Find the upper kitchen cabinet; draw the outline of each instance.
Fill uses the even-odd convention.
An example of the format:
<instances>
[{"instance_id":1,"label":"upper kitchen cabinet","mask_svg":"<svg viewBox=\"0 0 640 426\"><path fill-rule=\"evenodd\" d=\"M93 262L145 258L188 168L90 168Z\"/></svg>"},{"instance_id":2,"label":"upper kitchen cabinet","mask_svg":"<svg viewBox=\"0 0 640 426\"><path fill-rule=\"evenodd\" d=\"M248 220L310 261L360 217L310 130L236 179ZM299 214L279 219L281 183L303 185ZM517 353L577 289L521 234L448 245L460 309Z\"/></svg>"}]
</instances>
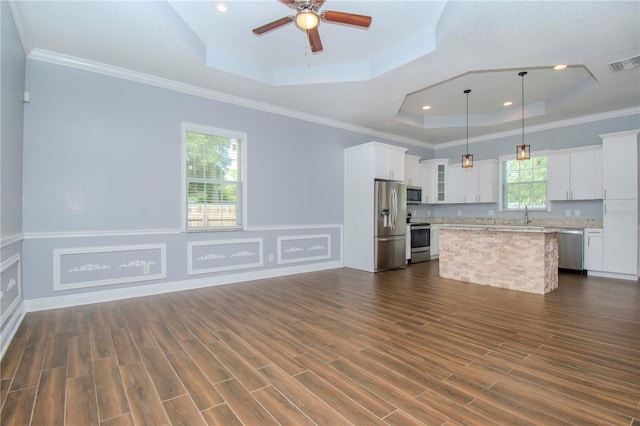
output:
<instances>
[{"instance_id":1,"label":"upper kitchen cabinet","mask_svg":"<svg viewBox=\"0 0 640 426\"><path fill-rule=\"evenodd\" d=\"M608 200L638 199L638 130L631 131L600 135L603 142L602 154L603 156L603 178L604 198Z\"/></svg>"},{"instance_id":2,"label":"upper kitchen cabinet","mask_svg":"<svg viewBox=\"0 0 640 426\"><path fill-rule=\"evenodd\" d=\"M405 153L408 149L390 145L384 144L376 142L372 142L364 145L364 149L370 151L370 155L373 155L375 167L375 178L400 181L404 181L405 175Z\"/></svg>"},{"instance_id":3,"label":"upper kitchen cabinet","mask_svg":"<svg viewBox=\"0 0 640 426\"><path fill-rule=\"evenodd\" d=\"M447 203L480 203L497 202L498 192L498 160L484 160L475 162L472 168L463 169L461 164L453 164L449 166Z\"/></svg>"},{"instance_id":4,"label":"upper kitchen cabinet","mask_svg":"<svg viewBox=\"0 0 640 426\"><path fill-rule=\"evenodd\" d=\"M423 203L427 204L444 203L448 202L447 198L447 194L449 159L435 159L433 160L425 160L421 161Z\"/></svg>"},{"instance_id":5,"label":"upper kitchen cabinet","mask_svg":"<svg viewBox=\"0 0 640 426\"><path fill-rule=\"evenodd\" d=\"M601 147L590 147L579 151L553 153L548 156L548 174L547 199L552 200L584 200L601 199L603 192L603 156Z\"/></svg>"},{"instance_id":6,"label":"upper kitchen cabinet","mask_svg":"<svg viewBox=\"0 0 640 426\"><path fill-rule=\"evenodd\" d=\"M406 154L405 157L405 176L404 180L407 186L422 186L420 175L420 157L418 156Z\"/></svg>"}]
</instances>

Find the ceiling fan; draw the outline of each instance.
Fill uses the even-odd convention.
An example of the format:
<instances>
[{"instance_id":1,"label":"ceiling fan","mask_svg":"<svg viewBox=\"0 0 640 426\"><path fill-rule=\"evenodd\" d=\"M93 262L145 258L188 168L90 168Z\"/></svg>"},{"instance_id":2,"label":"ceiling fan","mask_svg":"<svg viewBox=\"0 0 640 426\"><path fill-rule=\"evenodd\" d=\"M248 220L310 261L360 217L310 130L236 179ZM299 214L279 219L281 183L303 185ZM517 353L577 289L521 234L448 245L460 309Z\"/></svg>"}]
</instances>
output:
<instances>
[{"instance_id":1,"label":"ceiling fan","mask_svg":"<svg viewBox=\"0 0 640 426\"><path fill-rule=\"evenodd\" d=\"M296 11L296 16L287 16L253 29L254 33L259 35L291 23L295 22L298 27L306 31L312 52L318 52L323 50L322 44L318 30L320 20L327 22L351 25L367 28L370 26L372 18L367 16L335 11L328 11L318 12L319 8L324 4L325 0L279 0Z\"/></svg>"}]
</instances>

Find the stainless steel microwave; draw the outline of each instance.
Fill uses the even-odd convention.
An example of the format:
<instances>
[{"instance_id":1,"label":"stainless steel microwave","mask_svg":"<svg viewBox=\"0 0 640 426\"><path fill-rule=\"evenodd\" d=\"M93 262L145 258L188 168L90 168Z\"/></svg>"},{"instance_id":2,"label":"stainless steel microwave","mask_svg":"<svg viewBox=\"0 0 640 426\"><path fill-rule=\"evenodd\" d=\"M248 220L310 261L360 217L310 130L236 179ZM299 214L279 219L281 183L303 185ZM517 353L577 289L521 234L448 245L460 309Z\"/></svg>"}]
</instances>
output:
<instances>
[{"instance_id":1,"label":"stainless steel microwave","mask_svg":"<svg viewBox=\"0 0 640 426\"><path fill-rule=\"evenodd\" d=\"M407 204L421 204L422 198L422 187L407 186L406 191L406 196Z\"/></svg>"}]
</instances>

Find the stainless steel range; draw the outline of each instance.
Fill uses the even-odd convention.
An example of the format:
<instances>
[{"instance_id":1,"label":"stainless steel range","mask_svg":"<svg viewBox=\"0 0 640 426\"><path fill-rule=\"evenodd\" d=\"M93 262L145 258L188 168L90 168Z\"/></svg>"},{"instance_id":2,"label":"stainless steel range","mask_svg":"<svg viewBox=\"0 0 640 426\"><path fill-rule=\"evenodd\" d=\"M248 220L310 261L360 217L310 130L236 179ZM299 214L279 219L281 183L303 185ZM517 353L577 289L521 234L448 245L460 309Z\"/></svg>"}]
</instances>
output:
<instances>
[{"instance_id":1,"label":"stainless steel range","mask_svg":"<svg viewBox=\"0 0 640 426\"><path fill-rule=\"evenodd\" d=\"M427 224L413 224L410 226L411 232L411 263L423 262L430 260L430 233L431 229L430 224L426 223Z\"/></svg>"}]
</instances>

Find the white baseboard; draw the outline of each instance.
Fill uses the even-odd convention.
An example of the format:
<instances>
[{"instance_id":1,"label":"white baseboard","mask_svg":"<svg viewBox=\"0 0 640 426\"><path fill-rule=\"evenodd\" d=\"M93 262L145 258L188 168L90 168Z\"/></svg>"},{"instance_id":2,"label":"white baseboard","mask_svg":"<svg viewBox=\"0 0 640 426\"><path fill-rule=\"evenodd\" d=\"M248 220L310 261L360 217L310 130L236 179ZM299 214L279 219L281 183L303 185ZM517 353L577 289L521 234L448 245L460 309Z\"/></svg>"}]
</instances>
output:
<instances>
[{"instance_id":1,"label":"white baseboard","mask_svg":"<svg viewBox=\"0 0 640 426\"><path fill-rule=\"evenodd\" d=\"M19 327L23 320L26 313L25 307L25 303L21 302L16 308L13 314L5 324L4 328L0 331L0 359L2 359L7 349Z\"/></svg>"},{"instance_id":2,"label":"white baseboard","mask_svg":"<svg viewBox=\"0 0 640 426\"><path fill-rule=\"evenodd\" d=\"M629 274L613 273L609 272L597 271L588 270L587 273L588 276L601 277L607 278L618 279L633 281L638 281L638 275Z\"/></svg>"},{"instance_id":3,"label":"white baseboard","mask_svg":"<svg viewBox=\"0 0 640 426\"><path fill-rule=\"evenodd\" d=\"M334 261L319 263L247 272L217 276L155 284L126 288L92 292L88 293L29 300L24 301L26 312L38 311L90 304L173 292L255 280L295 274L340 268L344 267L343 261Z\"/></svg>"}]
</instances>

